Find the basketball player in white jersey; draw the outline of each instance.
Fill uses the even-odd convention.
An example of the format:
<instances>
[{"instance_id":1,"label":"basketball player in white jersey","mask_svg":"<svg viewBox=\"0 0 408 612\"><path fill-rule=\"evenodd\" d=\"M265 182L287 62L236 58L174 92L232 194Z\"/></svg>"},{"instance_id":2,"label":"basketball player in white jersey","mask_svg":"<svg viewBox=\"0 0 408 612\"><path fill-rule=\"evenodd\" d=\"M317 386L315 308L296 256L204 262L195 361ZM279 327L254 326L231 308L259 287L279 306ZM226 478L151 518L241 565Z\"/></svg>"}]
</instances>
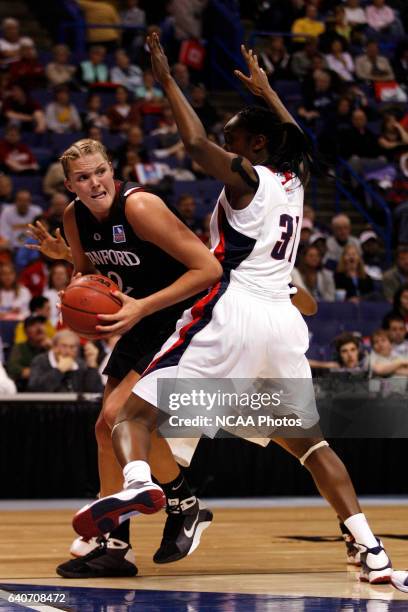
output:
<instances>
[{"instance_id":1,"label":"basketball player in white jersey","mask_svg":"<svg viewBox=\"0 0 408 612\"><path fill-rule=\"evenodd\" d=\"M253 53L242 50L251 76L235 73L252 93L263 98L269 108L250 107L236 114L225 127L226 149L221 148L209 140L199 119L171 76L167 59L155 34L148 41L152 56L153 70L169 101L182 139L188 153L206 172L225 183L211 221L212 250L223 266L223 277L193 308L185 312L175 331L145 371L119 415L112 433L113 446L119 462L124 468L125 487L123 491L97 501L79 511L74 518L74 527L81 535L92 536L116 526L125 516L138 511L150 513L159 510L165 502L162 490L152 482L148 460L150 433L157 427L157 378L311 378L311 373L305 355L308 345L307 327L298 311L290 301L288 285L296 254L302 218L303 184L307 179L308 145L304 136L268 82ZM391 563L381 543L373 534L360 507L346 468L324 439L319 436L273 440L299 459L312 475L319 491L334 508L361 554L361 580L377 583L389 582L392 571ZM305 414L299 406L304 428L317 424L318 414L314 409ZM115 316L105 315L105 322L113 321Z\"/></svg>"}]
</instances>

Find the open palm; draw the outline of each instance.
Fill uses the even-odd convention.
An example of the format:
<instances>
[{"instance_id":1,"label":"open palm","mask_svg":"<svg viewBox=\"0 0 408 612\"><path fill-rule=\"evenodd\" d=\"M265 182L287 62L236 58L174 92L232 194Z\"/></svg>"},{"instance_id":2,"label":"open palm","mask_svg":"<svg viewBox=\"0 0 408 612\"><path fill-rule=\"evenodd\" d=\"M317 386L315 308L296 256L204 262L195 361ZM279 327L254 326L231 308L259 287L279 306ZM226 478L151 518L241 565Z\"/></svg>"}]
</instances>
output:
<instances>
[{"instance_id":1,"label":"open palm","mask_svg":"<svg viewBox=\"0 0 408 612\"><path fill-rule=\"evenodd\" d=\"M66 259L69 254L70 250L65 240L62 236L59 228L58 227L55 233L55 237L51 235L40 221L37 221L35 225L30 224L28 225L27 234L31 237L38 241L38 244L34 244L26 243L25 246L30 249L39 251L44 255L52 259Z\"/></svg>"}]
</instances>

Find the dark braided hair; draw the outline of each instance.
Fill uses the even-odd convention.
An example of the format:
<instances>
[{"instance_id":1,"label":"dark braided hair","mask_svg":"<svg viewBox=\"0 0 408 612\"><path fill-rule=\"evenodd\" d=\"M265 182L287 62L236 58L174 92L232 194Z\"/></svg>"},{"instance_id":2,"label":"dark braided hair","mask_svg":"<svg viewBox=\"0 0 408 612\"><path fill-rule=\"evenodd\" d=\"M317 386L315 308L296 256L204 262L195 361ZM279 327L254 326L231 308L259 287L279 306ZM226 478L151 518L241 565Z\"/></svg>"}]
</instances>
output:
<instances>
[{"instance_id":1,"label":"dark braided hair","mask_svg":"<svg viewBox=\"0 0 408 612\"><path fill-rule=\"evenodd\" d=\"M312 147L308 138L294 123L282 122L272 110L258 106L249 106L237 113L237 126L241 127L253 135L263 134L267 140L268 159L265 161L265 165L269 165L279 172L290 172L296 175L303 184L307 183L310 173L310 167L313 163L312 156Z\"/></svg>"}]
</instances>

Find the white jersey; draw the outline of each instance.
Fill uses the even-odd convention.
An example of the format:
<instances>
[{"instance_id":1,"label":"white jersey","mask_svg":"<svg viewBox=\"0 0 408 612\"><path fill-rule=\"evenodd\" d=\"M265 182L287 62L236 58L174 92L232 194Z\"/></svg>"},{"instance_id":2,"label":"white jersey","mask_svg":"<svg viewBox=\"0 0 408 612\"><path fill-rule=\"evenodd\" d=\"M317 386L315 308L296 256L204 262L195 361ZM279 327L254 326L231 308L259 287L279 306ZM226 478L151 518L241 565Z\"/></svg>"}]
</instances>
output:
<instances>
[{"instance_id":1,"label":"white jersey","mask_svg":"<svg viewBox=\"0 0 408 612\"><path fill-rule=\"evenodd\" d=\"M304 190L300 180L293 175L276 173L264 166L254 166L259 178L259 186L251 202L243 210L235 210L229 205L224 188L220 195L212 217L210 226L212 250L223 266L224 274L231 283L256 292L287 295L289 291L289 285L299 243L302 218Z\"/></svg>"},{"instance_id":2,"label":"white jersey","mask_svg":"<svg viewBox=\"0 0 408 612\"><path fill-rule=\"evenodd\" d=\"M184 382L197 378L234 381L244 384L247 379L264 379L266 385L275 380L285 392L285 403L272 411L277 417L296 415L303 429L308 429L316 424L319 418L315 403L309 363L305 356L309 342L307 325L289 297L289 284L298 245L302 218L303 187L296 177L274 173L266 167L256 166L260 183L252 201L244 210L232 210L223 190L218 200L211 222L211 236L214 253L223 265L223 277L193 307L184 312L173 333L163 345L133 389L134 393L165 413L170 413L170 405L158 392L158 386L166 379L179 379L184 390ZM180 438L180 430L170 428L164 434L171 439L172 451L183 465L188 465L196 444L186 444L184 437L194 437L191 428ZM257 431L253 440L265 445L274 431L274 427ZM197 431L212 437L218 428L205 425ZM243 438L248 435L245 428L243 432L232 431ZM189 417L198 414L194 406ZM282 384L287 379L290 385Z\"/></svg>"}]
</instances>

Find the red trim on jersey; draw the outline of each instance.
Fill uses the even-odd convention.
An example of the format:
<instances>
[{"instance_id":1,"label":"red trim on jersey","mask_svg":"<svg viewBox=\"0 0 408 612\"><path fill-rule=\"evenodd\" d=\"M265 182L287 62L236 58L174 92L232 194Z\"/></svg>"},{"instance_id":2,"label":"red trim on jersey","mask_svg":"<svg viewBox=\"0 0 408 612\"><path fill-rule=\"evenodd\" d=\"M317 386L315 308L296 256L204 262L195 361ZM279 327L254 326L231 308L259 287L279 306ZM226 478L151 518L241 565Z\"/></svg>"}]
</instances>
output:
<instances>
[{"instance_id":1,"label":"red trim on jersey","mask_svg":"<svg viewBox=\"0 0 408 612\"><path fill-rule=\"evenodd\" d=\"M126 181L121 181L116 179L114 180L115 188L115 198L119 198L120 192L125 182ZM132 194L133 193L141 191L145 191L145 188L142 186L137 187L129 188L129 193L127 193L126 198Z\"/></svg>"},{"instance_id":2,"label":"red trim on jersey","mask_svg":"<svg viewBox=\"0 0 408 612\"><path fill-rule=\"evenodd\" d=\"M126 198L133 194L134 193L142 191L145 192L145 191L144 187L135 187L133 188L132 188L128 191L123 194Z\"/></svg>"},{"instance_id":3,"label":"red trim on jersey","mask_svg":"<svg viewBox=\"0 0 408 612\"><path fill-rule=\"evenodd\" d=\"M194 305L191 310L192 321L190 322L180 329L179 333L179 337L174 344L161 355L156 358L155 360L150 363L143 373L142 376L146 375L160 361L171 352L184 343L186 335L190 328L198 322L202 318L205 306L217 295L221 285L221 280L211 289L211 291Z\"/></svg>"},{"instance_id":4,"label":"red trim on jersey","mask_svg":"<svg viewBox=\"0 0 408 612\"><path fill-rule=\"evenodd\" d=\"M283 173L284 179L285 180L281 181L282 186L283 186L288 182L293 179L295 175L292 173L287 171ZM265 166L270 172L276 175L276 174L279 174L273 170L270 166Z\"/></svg>"},{"instance_id":5,"label":"red trim on jersey","mask_svg":"<svg viewBox=\"0 0 408 612\"><path fill-rule=\"evenodd\" d=\"M217 219L219 235L219 242L217 246L214 251L214 255L221 264L224 260L225 254L225 238L224 233L222 227L222 217L223 213L225 214L224 210L220 204L218 204L218 215Z\"/></svg>"},{"instance_id":6,"label":"red trim on jersey","mask_svg":"<svg viewBox=\"0 0 408 612\"><path fill-rule=\"evenodd\" d=\"M192 321L179 330L179 337L176 341L166 352L159 356L149 364L141 376L148 374L150 370L156 366L164 357L184 343L187 334L191 327L198 323L203 316L205 306L215 298L221 287L221 280L215 285L214 285L208 294L201 299L192 307L191 311ZM223 209L219 204L218 217L218 222L219 236L220 240L214 252L214 254L220 263L224 260L225 254L225 237L222 228L222 215L225 214Z\"/></svg>"}]
</instances>

